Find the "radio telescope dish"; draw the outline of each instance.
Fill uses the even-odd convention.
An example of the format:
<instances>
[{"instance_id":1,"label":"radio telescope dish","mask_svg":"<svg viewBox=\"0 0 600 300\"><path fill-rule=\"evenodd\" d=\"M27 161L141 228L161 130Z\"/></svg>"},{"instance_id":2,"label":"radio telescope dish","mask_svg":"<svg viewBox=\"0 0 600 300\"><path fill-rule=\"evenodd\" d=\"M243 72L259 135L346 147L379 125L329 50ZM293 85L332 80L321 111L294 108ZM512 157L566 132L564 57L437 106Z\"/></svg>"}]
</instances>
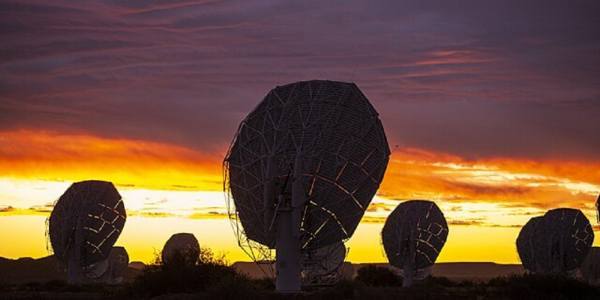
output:
<instances>
[{"instance_id":1,"label":"radio telescope dish","mask_svg":"<svg viewBox=\"0 0 600 300\"><path fill-rule=\"evenodd\" d=\"M109 267L109 263L108 259L107 259L91 265L83 269L83 272L86 277L90 279L96 279L100 277L105 274Z\"/></svg>"},{"instance_id":2,"label":"radio telescope dish","mask_svg":"<svg viewBox=\"0 0 600 300\"><path fill-rule=\"evenodd\" d=\"M579 209L560 208L548 211L543 217L534 218L524 226L517 240L517 249L524 268L531 272L543 274L553 273L566 274L573 274L587 256L593 242L594 234L591 226L588 220Z\"/></svg>"},{"instance_id":3,"label":"radio telescope dish","mask_svg":"<svg viewBox=\"0 0 600 300\"><path fill-rule=\"evenodd\" d=\"M113 247L108 258L87 268L84 268L84 273L89 280L87 281L98 283L104 283L112 285L121 283L123 279L123 273L127 270L129 259L127 251L122 247Z\"/></svg>"},{"instance_id":4,"label":"radio telescope dish","mask_svg":"<svg viewBox=\"0 0 600 300\"><path fill-rule=\"evenodd\" d=\"M126 218L125 208L120 195L112 183L101 181L85 181L72 184L56 202L50 216L47 221L49 237L52 249L57 260L67 265L69 284L79 284L81 280L81 272L107 259L113 246L120 234L124 226Z\"/></svg>"},{"instance_id":5,"label":"radio telescope dish","mask_svg":"<svg viewBox=\"0 0 600 300\"><path fill-rule=\"evenodd\" d=\"M586 258L583 262L579 268L581 275L584 279L586 281L591 284L598 284L600 281L600 247L592 247L589 252Z\"/></svg>"},{"instance_id":6,"label":"radio telescope dish","mask_svg":"<svg viewBox=\"0 0 600 300\"><path fill-rule=\"evenodd\" d=\"M277 291L300 291L300 253L308 249L317 249L345 241L351 237L383 178L390 154L389 147L377 112L354 83L314 80L279 86L270 91L267 95L241 123L224 161L225 186L230 217L239 243L254 261L271 260L271 249L277 249Z\"/></svg>"},{"instance_id":7,"label":"radio telescope dish","mask_svg":"<svg viewBox=\"0 0 600 300\"><path fill-rule=\"evenodd\" d=\"M422 279L426 277L442 249L446 241L449 231L446 220L442 212L434 202L423 200L413 200L400 203L388 217L381 233L383 246L391 266L402 269L404 280L403 286L410 286L413 279Z\"/></svg>"},{"instance_id":8,"label":"radio telescope dish","mask_svg":"<svg viewBox=\"0 0 600 300\"><path fill-rule=\"evenodd\" d=\"M303 251L300 264L301 264L301 280L303 285L316 285L331 284L339 281L342 275L341 268L346 256L346 248L343 242L340 242L335 244L316 249L308 249Z\"/></svg>"},{"instance_id":9,"label":"radio telescope dish","mask_svg":"<svg viewBox=\"0 0 600 300\"><path fill-rule=\"evenodd\" d=\"M163 248L162 255L162 261L166 262L177 252L178 252L185 257L189 255L193 255L197 256L200 252L200 246L198 241L194 235L190 233L178 233L171 236Z\"/></svg>"},{"instance_id":10,"label":"radio telescope dish","mask_svg":"<svg viewBox=\"0 0 600 300\"><path fill-rule=\"evenodd\" d=\"M109 268L105 274L106 277L105 282L112 285L121 283L123 280L123 276L128 267L129 261L129 257L127 252L124 247L113 247L108 259L109 264Z\"/></svg>"}]
</instances>

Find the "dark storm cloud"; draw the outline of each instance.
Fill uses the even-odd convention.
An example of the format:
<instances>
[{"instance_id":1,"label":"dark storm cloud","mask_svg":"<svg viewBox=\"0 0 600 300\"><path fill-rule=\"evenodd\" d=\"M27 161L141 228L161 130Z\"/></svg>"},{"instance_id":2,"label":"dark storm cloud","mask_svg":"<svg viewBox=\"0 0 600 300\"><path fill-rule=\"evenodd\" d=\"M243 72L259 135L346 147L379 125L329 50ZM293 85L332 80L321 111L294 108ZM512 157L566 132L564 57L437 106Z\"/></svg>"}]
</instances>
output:
<instances>
[{"instance_id":1,"label":"dark storm cloud","mask_svg":"<svg viewBox=\"0 0 600 300\"><path fill-rule=\"evenodd\" d=\"M550 156L600 159L600 142L594 128L600 128L600 120L597 116L600 89L600 3L593 1L396 1L226 1L105 1L83 2L61 1L4 1L0 6L0 130L23 128L93 133L102 136L115 136L171 142L209 151L220 150L229 143L239 122L274 85L316 78L356 82L380 112L391 143L455 153L464 156Z\"/></svg>"}]
</instances>

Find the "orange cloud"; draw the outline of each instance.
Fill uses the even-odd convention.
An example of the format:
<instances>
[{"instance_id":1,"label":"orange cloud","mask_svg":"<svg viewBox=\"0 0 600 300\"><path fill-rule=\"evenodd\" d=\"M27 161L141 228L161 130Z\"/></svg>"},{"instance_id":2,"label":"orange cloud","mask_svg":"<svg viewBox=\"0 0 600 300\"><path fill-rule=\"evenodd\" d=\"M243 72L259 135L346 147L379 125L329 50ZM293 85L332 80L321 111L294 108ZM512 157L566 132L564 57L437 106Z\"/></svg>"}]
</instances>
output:
<instances>
[{"instance_id":1,"label":"orange cloud","mask_svg":"<svg viewBox=\"0 0 600 300\"><path fill-rule=\"evenodd\" d=\"M157 189L186 190L186 189L214 191L222 189L221 157L214 154L203 153L184 147L154 142L134 140L103 138L84 134L78 135L68 135L51 132L20 130L21 131L0 132L0 167L3 177L75 181L90 179L109 180L122 187L139 187Z\"/></svg>"},{"instance_id":2,"label":"orange cloud","mask_svg":"<svg viewBox=\"0 0 600 300\"><path fill-rule=\"evenodd\" d=\"M507 213L525 214L560 207L569 207L581 209L590 217L593 213L595 200L600 190L600 162L564 161L539 161L516 158L495 158L470 160L454 155L412 148L404 148L393 151L385 177L379 190L379 200L374 200L367 210L365 222L382 222L401 200L422 199L436 200L448 214L449 221L472 220L485 213L476 203L493 204L489 209L496 212L493 219L482 220L487 225L501 224L503 208L508 208ZM89 135L71 135L23 130L8 132L0 132L0 167L4 177L74 181L89 179L111 180L120 188L186 191L223 191L221 163L223 157L179 146L147 141L103 138ZM174 212L171 204L155 203L132 209L146 216L171 216ZM213 217L224 217L223 210L213 210L208 211L194 211L193 218ZM157 194L158 200L170 201L183 197L180 193L161 196ZM187 195L193 199L178 206L193 208L194 199L203 197ZM521 224L512 222L503 225Z\"/></svg>"},{"instance_id":3,"label":"orange cloud","mask_svg":"<svg viewBox=\"0 0 600 300\"><path fill-rule=\"evenodd\" d=\"M409 148L396 150L391 157L386 174L379 191L380 197L402 200L419 198L455 202L481 202L496 203L513 207L531 207L547 209L562 206L584 209L591 209L600 190L600 162L560 161L537 161L515 158L498 158L474 160L470 161L457 156Z\"/></svg>"}]
</instances>

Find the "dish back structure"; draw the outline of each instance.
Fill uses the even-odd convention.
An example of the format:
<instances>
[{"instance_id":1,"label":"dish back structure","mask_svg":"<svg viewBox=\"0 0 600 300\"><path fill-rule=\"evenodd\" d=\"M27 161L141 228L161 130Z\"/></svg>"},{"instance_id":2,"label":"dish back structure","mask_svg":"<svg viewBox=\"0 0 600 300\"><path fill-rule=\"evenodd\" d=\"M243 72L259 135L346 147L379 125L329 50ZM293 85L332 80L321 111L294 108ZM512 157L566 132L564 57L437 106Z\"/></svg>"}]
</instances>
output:
<instances>
[{"instance_id":1,"label":"dish back structure","mask_svg":"<svg viewBox=\"0 0 600 300\"><path fill-rule=\"evenodd\" d=\"M92 267L84 270L84 273L88 279L87 282L102 283L111 285L120 284L123 280L124 274L128 267L129 261L128 253L124 247L113 247L107 259L96 264Z\"/></svg>"},{"instance_id":2,"label":"dish back structure","mask_svg":"<svg viewBox=\"0 0 600 300\"><path fill-rule=\"evenodd\" d=\"M579 268L581 275L585 281L591 284L597 285L600 281L600 247L592 247L589 252L586 258L583 262Z\"/></svg>"},{"instance_id":3,"label":"dish back structure","mask_svg":"<svg viewBox=\"0 0 600 300\"><path fill-rule=\"evenodd\" d=\"M401 269L404 279L404 286L410 286L413 279L422 279L426 277L446 242L449 231L446 220L442 212L434 202L425 200L413 200L400 203L388 217L381 233L383 246L391 266Z\"/></svg>"},{"instance_id":4,"label":"dish back structure","mask_svg":"<svg viewBox=\"0 0 600 300\"><path fill-rule=\"evenodd\" d=\"M301 263L301 281L303 285L320 285L333 284L341 279L344 273L343 263L346 257L346 248L343 242L339 242L331 245L316 249L306 249L302 252Z\"/></svg>"},{"instance_id":5,"label":"dish back structure","mask_svg":"<svg viewBox=\"0 0 600 300\"><path fill-rule=\"evenodd\" d=\"M376 111L354 83L314 80L275 87L241 123L224 161L224 179L230 217L239 243L254 261L271 261L271 249L277 248L278 262L287 253L302 251L321 248L347 240L351 237L371 200L378 188L388 163L390 153L384 131ZM289 232L286 243L280 240L284 231ZM294 269L299 264L297 256L291 265ZM277 273L281 273L282 269L279 265Z\"/></svg>"},{"instance_id":6,"label":"dish back structure","mask_svg":"<svg viewBox=\"0 0 600 300\"><path fill-rule=\"evenodd\" d=\"M85 181L72 184L56 202L47 222L47 235L50 241L52 250L57 260L67 266L69 284L79 284L81 280L81 273L87 269L94 268L102 268L98 264L107 259L125 224L126 214L123 202L118 192L112 183L103 181Z\"/></svg>"},{"instance_id":7,"label":"dish back structure","mask_svg":"<svg viewBox=\"0 0 600 300\"><path fill-rule=\"evenodd\" d=\"M198 241L194 235L190 233L178 233L173 235L168 239L163 248L162 253L162 261L166 262L177 252L178 252L185 257L189 255L194 255L197 257L200 253L200 246Z\"/></svg>"},{"instance_id":8,"label":"dish back structure","mask_svg":"<svg viewBox=\"0 0 600 300\"><path fill-rule=\"evenodd\" d=\"M129 262L129 258L128 253L124 247L113 247L108 259L109 263L109 268L105 275L105 282L112 285L119 284L123 281L123 277L128 268Z\"/></svg>"},{"instance_id":9,"label":"dish back structure","mask_svg":"<svg viewBox=\"0 0 600 300\"><path fill-rule=\"evenodd\" d=\"M525 269L531 272L543 274L554 273L573 275L576 270L582 263L588 254L594 239L594 233L589 221L580 210L567 208L560 208L546 212L545 216L533 218L523 228L517 239L517 251Z\"/></svg>"}]
</instances>

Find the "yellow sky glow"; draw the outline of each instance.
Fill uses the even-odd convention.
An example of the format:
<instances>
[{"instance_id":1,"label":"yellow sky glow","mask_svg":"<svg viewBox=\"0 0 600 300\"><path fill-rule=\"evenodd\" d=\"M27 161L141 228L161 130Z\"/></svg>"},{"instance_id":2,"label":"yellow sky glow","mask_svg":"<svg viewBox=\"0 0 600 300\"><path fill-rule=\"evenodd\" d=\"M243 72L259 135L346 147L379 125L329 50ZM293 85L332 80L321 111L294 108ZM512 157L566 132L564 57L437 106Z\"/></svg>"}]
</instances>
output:
<instances>
[{"instance_id":1,"label":"yellow sky glow","mask_svg":"<svg viewBox=\"0 0 600 300\"><path fill-rule=\"evenodd\" d=\"M0 226L11 230L0 230L0 240L14 242L0 246L0 256L15 258L24 256L39 257L47 255L45 236L45 220L55 200L75 181L94 179L113 181L123 198L128 212L126 228L116 244L126 246L132 260L151 261L171 234L191 231L205 245L217 252L226 252L229 261L250 260L238 246L227 217L222 183L221 156L199 152L189 148L153 142L103 138L87 135L64 135L48 132L14 131L0 133ZM348 260L355 262L384 262L379 234L386 218L399 202L411 199L427 199L436 201L444 213L450 225L450 236L438 261L490 261L502 263L518 263L514 242L521 226L531 217L541 215L548 209L566 207L581 209L592 223L596 225L594 202L600 190L600 162L587 162L555 160L538 161L514 158L498 158L467 160L457 156L418 149L397 149L392 155L383 183L353 237L347 244L350 249Z\"/></svg>"}]
</instances>

